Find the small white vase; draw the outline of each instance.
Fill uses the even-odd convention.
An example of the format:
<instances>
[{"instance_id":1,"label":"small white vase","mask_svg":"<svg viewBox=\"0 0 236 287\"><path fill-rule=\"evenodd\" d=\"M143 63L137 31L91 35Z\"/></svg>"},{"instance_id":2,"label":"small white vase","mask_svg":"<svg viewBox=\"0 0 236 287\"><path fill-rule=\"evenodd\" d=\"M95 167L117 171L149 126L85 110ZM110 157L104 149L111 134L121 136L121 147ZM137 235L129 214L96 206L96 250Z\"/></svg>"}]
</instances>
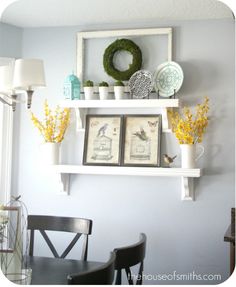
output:
<instances>
[{"instance_id":1,"label":"small white vase","mask_svg":"<svg viewBox=\"0 0 236 287\"><path fill-rule=\"evenodd\" d=\"M124 86L114 86L114 92L116 101L117 100L123 99L124 95Z\"/></svg>"},{"instance_id":2,"label":"small white vase","mask_svg":"<svg viewBox=\"0 0 236 287\"><path fill-rule=\"evenodd\" d=\"M84 92L85 100L93 100L94 92L94 87L84 87Z\"/></svg>"},{"instance_id":3,"label":"small white vase","mask_svg":"<svg viewBox=\"0 0 236 287\"><path fill-rule=\"evenodd\" d=\"M190 168L188 169L194 168L196 167L196 163L198 159L200 159L204 153L204 147L201 145L196 146L195 144L182 144L180 145L181 153L181 167L184 168ZM196 153L196 147L197 147L201 150L199 154L197 156Z\"/></svg>"},{"instance_id":4,"label":"small white vase","mask_svg":"<svg viewBox=\"0 0 236 287\"><path fill-rule=\"evenodd\" d=\"M56 165L60 163L60 143L47 142L43 144L42 143L41 148L43 163L45 163L47 165Z\"/></svg>"},{"instance_id":5,"label":"small white vase","mask_svg":"<svg viewBox=\"0 0 236 287\"><path fill-rule=\"evenodd\" d=\"M99 87L99 94L100 100L107 100L108 99L109 91L108 87Z\"/></svg>"}]
</instances>

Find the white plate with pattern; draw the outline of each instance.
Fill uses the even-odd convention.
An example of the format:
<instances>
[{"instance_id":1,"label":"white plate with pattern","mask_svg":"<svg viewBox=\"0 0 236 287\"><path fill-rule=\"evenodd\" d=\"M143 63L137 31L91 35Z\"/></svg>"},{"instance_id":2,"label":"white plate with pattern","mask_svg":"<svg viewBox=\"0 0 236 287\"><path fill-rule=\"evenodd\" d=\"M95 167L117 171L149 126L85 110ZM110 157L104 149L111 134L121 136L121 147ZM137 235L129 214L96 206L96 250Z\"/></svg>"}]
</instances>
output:
<instances>
[{"instance_id":1,"label":"white plate with pattern","mask_svg":"<svg viewBox=\"0 0 236 287\"><path fill-rule=\"evenodd\" d=\"M131 98L138 99L143 99L148 98L153 88L153 77L152 73L146 70L140 70L136 72L131 76L131 77L128 84L130 90L131 96Z\"/></svg>"},{"instance_id":2,"label":"white plate with pattern","mask_svg":"<svg viewBox=\"0 0 236 287\"><path fill-rule=\"evenodd\" d=\"M169 61L159 65L155 74L154 79L154 85L156 92L159 92L159 95L163 97L168 97L172 96L179 91L183 83L184 76L183 71L180 65L177 63L173 61Z\"/></svg>"}]
</instances>

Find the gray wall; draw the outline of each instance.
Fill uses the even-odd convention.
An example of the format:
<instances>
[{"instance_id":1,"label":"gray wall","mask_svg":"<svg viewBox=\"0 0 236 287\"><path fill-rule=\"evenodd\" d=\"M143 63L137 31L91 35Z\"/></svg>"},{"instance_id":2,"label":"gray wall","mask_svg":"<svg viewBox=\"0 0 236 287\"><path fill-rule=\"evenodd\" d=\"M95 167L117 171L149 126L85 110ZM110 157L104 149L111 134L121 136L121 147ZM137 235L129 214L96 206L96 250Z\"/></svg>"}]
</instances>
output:
<instances>
[{"instance_id":1,"label":"gray wall","mask_svg":"<svg viewBox=\"0 0 236 287\"><path fill-rule=\"evenodd\" d=\"M204 137L205 155L197 164L204 169L204 176L195 181L196 202L181 202L180 197L180 178L163 178L79 175L71 177L71 194L67 197L57 195L56 180L50 171L46 169L40 159L40 144L43 142L30 120L30 115L24 109L19 113L20 133L14 141L19 151L18 156L14 160L19 163L18 171L17 192L22 195L30 213L85 217L94 219L93 234L89 243L89 259L106 261L109 251L115 247L133 243L137 240L140 232L145 232L148 238L147 253L145 264L145 274L169 274L173 272L188 274L193 271L198 274L221 274L221 282L228 277L229 267L228 244L223 241L224 233L230 221L230 209L234 204L234 30L234 22L226 20L206 21L158 22L147 23L145 27L174 27L174 60L180 63L184 71L185 79L179 95L185 104L195 105L201 101L205 95L209 96L211 108L210 113L210 122L206 136ZM24 29L22 52L24 57L38 57L45 61L47 88L36 92L33 100L32 111L42 117L43 99L48 98L50 104L54 105L63 98L62 91L64 78L76 67L76 31L140 27L137 23L127 27L121 24L114 26L75 27ZM83 143L83 134L74 132L75 123L72 119L72 124L62 145L63 163L80 163ZM180 154L177 142L172 134L162 134L163 153L166 149L169 154ZM139 39L139 45L143 47L143 53L152 58L154 63L158 63L158 46L147 53L144 39ZM38 239L38 246L41 254L48 255L48 250L41 245L42 241ZM171 281L152 281L146 280L145 284L167 284ZM99 65L99 57L94 53L91 61L95 65ZM56 237L59 249L63 249L64 241ZM217 281L194 281L191 282L213 284ZM190 282L174 280L172 284L190 283ZM95 75L103 79L104 75ZM71 256L77 256L76 251ZM97 43L98 47L103 44Z\"/></svg>"},{"instance_id":2,"label":"gray wall","mask_svg":"<svg viewBox=\"0 0 236 287\"><path fill-rule=\"evenodd\" d=\"M17 58L21 56L22 48L22 29L15 26L10 25L0 22L0 57L2 57Z\"/></svg>"}]
</instances>

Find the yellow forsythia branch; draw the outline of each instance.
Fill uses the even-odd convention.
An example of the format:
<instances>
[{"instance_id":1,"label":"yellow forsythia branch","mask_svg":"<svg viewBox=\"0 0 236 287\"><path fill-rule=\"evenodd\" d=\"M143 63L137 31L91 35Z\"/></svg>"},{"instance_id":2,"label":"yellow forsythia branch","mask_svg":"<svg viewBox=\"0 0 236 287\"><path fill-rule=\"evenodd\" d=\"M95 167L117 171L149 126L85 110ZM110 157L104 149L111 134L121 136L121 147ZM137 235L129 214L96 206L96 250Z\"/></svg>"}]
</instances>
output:
<instances>
[{"instance_id":1,"label":"yellow forsythia branch","mask_svg":"<svg viewBox=\"0 0 236 287\"><path fill-rule=\"evenodd\" d=\"M196 106L195 114L192 113L188 107L184 107L182 111L178 112L174 111L168 111L171 122L172 130L174 133L180 144L190 144L201 143L209 120L207 116L209 109L209 98L205 97L203 103Z\"/></svg>"},{"instance_id":2,"label":"yellow forsythia branch","mask_svg":"<svg viewBox=\"0 0 236 287\"><path fill-rule=\"evenodd\" d=\"M53 142L57 143L61 142L64 138L64 135L69 124L70 114L70 112L68 108L61 109L57 106L54 112L50 109L49 108L47 100L45 100L44 105L44 113L45 117L43 121L40 121L32 112L31 115L31 119L35 127L39 130L41 134L44 138L45 142Z\"/></svg>"}]
</instances>

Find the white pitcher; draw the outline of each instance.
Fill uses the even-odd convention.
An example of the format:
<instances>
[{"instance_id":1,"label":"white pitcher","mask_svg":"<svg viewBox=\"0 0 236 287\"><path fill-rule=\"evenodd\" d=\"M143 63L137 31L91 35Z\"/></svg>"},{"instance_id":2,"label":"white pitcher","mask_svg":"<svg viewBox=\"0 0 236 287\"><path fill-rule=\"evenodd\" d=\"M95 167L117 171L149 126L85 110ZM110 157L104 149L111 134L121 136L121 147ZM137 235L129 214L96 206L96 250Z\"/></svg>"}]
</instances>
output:
<instances>
[{"instance_id":1,"label":"white pitcher","mask_svg":"<svg viewBox=\"0 0 236 287\"><path fill-rule=\"evenodd\" d=\"M202 145L190 144L182 144L180 145L181 153L181 167L184 168L195 168L196 166L196 162L201 158L205 151L203 146ZM196 149L199 148L200 153L197 155Z\"/></svg>"},{"instance_id":2,"label":"white pitcher","mask_svg":"<svg viewBox=\"0 0 236 287\"><path fill-rule=\"evenodd\" d=\"M48 142L44 143L43 143L40 148L41 148L42 156L43 163L47 165L55 165L59 164L60 160L60 143Z\"/></svg>"}]
</instances>

